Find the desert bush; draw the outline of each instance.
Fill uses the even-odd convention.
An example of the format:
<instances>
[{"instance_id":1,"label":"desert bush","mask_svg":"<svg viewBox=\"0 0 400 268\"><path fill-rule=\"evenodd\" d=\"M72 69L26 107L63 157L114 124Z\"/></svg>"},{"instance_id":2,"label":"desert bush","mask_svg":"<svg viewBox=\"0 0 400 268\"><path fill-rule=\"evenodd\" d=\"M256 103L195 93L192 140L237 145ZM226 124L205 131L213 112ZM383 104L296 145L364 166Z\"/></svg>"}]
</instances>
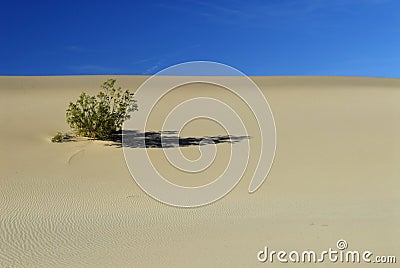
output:
<instances>
[{"instance_id":1,"label":"desert bush","mask_svg":"<svg viewBox=\"0 0 400 268\"><path fill-rule=\"evenodd\" d=\"M51 140L54 144L54 142L61 142L69 140L73 137L72 136L66 133L58 132L57 133L54 137L53 136Z\"/></svg>"},{"instance_id":2,"label":"desert bush","mask_svg":"<svg viewBox=\"0 0 400 268\"><path fill-rule=\"evenodd\" d=\"M83 91L75 103L70 102L66 114L66 120L70 127L75 131L77 135L97 139L109 139L112 134L120 130L125 119L129 119L129 113L133 111L137 111L137 103L133 96L135 95L128 90L124 90L120 87L115 87L116 79L109 79L101 85L101 90L96 96L90 96Z\"/></svg>"}]
</instances>

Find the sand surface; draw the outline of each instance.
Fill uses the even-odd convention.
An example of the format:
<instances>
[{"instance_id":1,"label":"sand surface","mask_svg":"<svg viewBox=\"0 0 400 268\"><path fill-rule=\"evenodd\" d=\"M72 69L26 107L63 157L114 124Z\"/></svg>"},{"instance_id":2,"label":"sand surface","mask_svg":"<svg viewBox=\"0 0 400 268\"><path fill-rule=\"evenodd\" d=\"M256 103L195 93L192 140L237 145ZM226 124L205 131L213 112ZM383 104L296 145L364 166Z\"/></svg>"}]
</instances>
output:
<instances>
[{"instance_id":1,"label":"sand surface","mask_svg":"<svg viewBox=\"0 0 400 268\"><path fill-rule=\"evenodd\" d=\"M338 239L345 239L352 250L370 250L376 255L397 255L400 248L400 79L325 77L255 77L254 80L264 93L274 114L277 132L277 147L275 161L266 181L256 193L250 195L247 190L256 164L256 158L251 156L248 168L238 186L224 198L210 205L193 209L171 207L156 201L144 193L133 180L126 166L122 149L108 142L86 140L56 144L50 143L50 138L58 131L66 131L65 110L69 101L75 100L83 89L93 94L108 76L78 76L74 77L0 77L0 267L284 267L281 263L259 263L256 253L267 246L273 250L310 250L321 251L336 247ZM217 144L219 154L213 168L189 178L175 174L164 160L162 150L157 147L148 150L161 173L174 174L171 179L176 183L192 186L207 183L222 171L227 162L230 143ZM174 103L197 96L216 96L229 102L246 118L246 109L241 107L240 101L213 87L197 85L179 89L166 98L158 107L158 115L165 114ZM224 135L224 130L212 122L200 121L189 124L183 131L184 136ZM117 80L123 86L134 90L147 78L139 76L118 76ZM248 116L248 128L251 146L257 153L257 129ZM195 159L199 155L198 146L187 146L182 151L187 157ZM321 267L362 267L363 264L337 264L326 261ZM158 128L161 116L155 116L153 127ZM395 267L397 264L387 264L383 267ZM311 264L300 264L302 268Z\"/></svg>"}]
</instances>

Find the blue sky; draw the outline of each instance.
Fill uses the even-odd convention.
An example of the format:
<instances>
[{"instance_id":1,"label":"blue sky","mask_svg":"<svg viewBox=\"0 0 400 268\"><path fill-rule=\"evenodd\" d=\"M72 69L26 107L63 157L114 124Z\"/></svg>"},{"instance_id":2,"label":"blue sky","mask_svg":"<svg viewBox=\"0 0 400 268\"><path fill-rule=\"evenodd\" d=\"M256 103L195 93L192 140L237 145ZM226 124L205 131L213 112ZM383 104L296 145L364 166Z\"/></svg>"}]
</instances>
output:
<instances>
[{"instance_id":1,"label":"blue sky","mask_svg":"<svg viewBox=\"0 0 400 268\"><path fill-rule=\"evenodd\" d=\"M213 1L199 0L175 1L21 1L1 1L0 32L0 75L60 75L83 74L153 74L171 65L187 61L200 60L217 61L234 67L248 75L336 75L361 76L400 77L400 0L319 0Z\"/></svg>"}]
</instances>

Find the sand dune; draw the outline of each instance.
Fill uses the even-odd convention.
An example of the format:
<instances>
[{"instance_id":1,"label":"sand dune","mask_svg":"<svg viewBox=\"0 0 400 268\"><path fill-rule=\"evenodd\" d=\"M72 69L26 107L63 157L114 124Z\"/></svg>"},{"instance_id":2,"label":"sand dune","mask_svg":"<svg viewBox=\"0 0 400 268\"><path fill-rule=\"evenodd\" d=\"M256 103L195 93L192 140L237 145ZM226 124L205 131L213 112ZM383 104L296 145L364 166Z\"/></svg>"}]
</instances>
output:
<instances>
[{"instance_id":1,"label":"sand dune","mask_svg":"<svg viewBox=\"0 0 400 268\"><path fill-rule=\"evenodd\" d=\"M335 247L338 239L345 239L352 250L370 250L376 255L396 255L400 250L400 164L400 79L341 77L253 77L265 95L274 114L278 140L275 161L266 181L256 193L250 195L247 190L257 160L251 156L248 168L238 186L224 198L210 205L193 209L171 207L156 201L144 193L133 180L126 166L122 149L111 142L83 140L58 144L51 143L50 138L58 131L67 131L65 112L68 102L76 99L81 91L96 92L106 76L73 76L67 77L0 77L0 267L258 267L282 267L282 263L259 263L257 253L266 246L274 250L312 250L321 251ZM213 87L196 85L184 87L173 92L160 103L151 126L156 130L162 121L162 115L168 112L175 103L198 95L213 96L227 101L247 118L251 146L257 153L257 129L240 101ZM230 143L220 143L213 168L189 178L178 173L165 163L161 148L148 148L150 156L160 171L170 175L173 182L188 186L200 185L211 181L226 166ZM221 127L205 120L189 124L182 132L186 137L226 135ZM124 87L135 89L147 78L140 76L116 76L118 82ZM198 146L186 146L182 153L195 160L199 155ZM345 264L344 267L361 267L363 264ZM338 264L326 262L322 267L333 267ZM299 264L307 268L311 264Z\"/></svg>"}]
</instances>

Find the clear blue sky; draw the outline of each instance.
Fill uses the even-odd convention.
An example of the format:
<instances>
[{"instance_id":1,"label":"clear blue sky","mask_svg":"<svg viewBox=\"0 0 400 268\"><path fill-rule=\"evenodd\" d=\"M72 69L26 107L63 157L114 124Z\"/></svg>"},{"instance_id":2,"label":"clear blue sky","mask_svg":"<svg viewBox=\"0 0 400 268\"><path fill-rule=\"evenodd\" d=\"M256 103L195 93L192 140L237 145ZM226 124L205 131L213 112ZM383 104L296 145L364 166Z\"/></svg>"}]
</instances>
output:
<instances>
[{"instance_id":1,"label":"clear blue sky","mask_svg":"<svg viewBox=\"0 0 400 268\"><path fill-rule=\"evenodd\" d=\"M193 60L207 60L220 62L233 66L248 75L338 75L363 76L400 77L400 0L321 0L209 1L203 0L173 1L21 1L1 1L0 32L0 75L59 75L82 74L153 74L170 65Z\"/></svg>"}]
</instances>

